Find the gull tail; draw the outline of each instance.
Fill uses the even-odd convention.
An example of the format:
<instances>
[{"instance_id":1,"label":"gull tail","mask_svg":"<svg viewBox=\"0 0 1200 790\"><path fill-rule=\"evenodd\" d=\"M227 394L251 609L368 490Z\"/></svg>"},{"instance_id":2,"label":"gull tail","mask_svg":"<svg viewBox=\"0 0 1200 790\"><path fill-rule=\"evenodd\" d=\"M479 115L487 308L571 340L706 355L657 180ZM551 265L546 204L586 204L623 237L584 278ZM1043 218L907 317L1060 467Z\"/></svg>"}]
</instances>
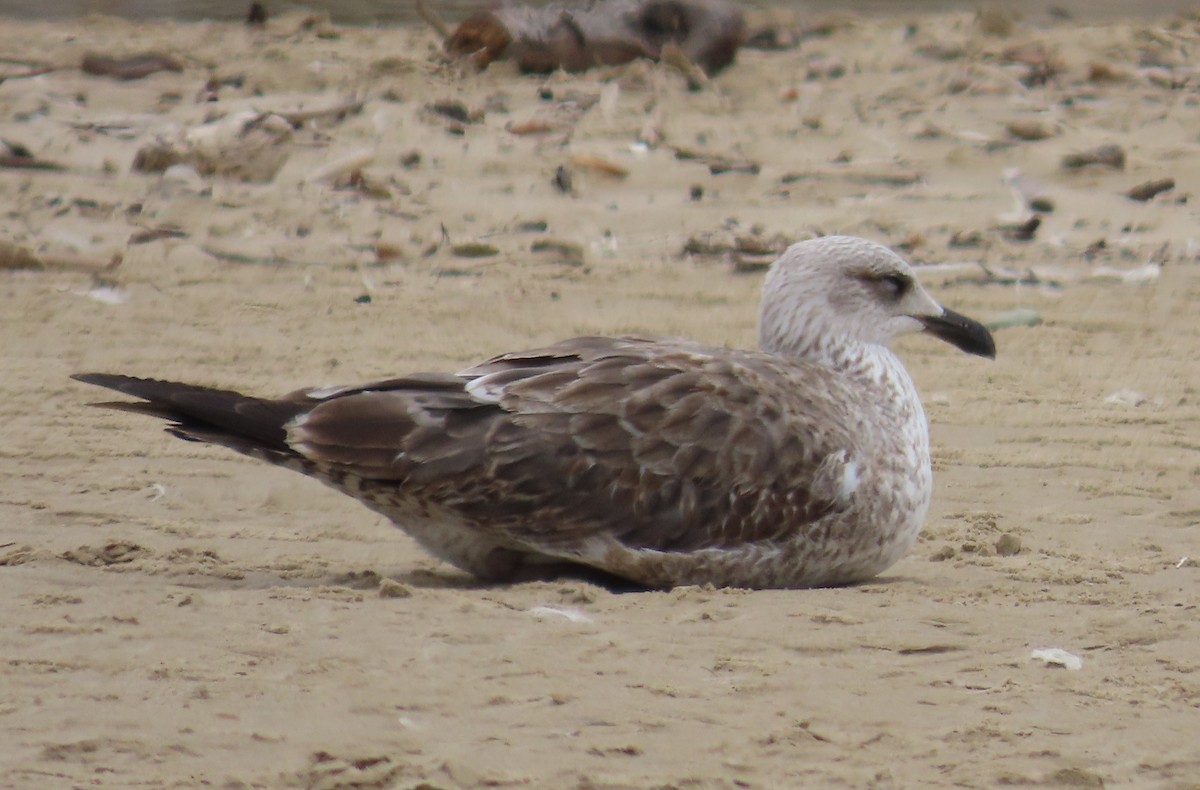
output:
<instances>
[{"instance_id":1,"label":"gull tail","mask_svg":"<svg viewBox=\"0 0 1200 790\"><path fill-rule=\"evenodd\" d=\"M107 388L142 400L95 403L91 405L153 416L169 421L168 432L183 439L221 445L249 455L277 462L296 457L296 453L288 446L286 425L308 408L302 401L287 399L274 400L251 397L237 392L181 383L113 374L87 373L72 375L75 380Z\"/></svg>"}]
</instances>

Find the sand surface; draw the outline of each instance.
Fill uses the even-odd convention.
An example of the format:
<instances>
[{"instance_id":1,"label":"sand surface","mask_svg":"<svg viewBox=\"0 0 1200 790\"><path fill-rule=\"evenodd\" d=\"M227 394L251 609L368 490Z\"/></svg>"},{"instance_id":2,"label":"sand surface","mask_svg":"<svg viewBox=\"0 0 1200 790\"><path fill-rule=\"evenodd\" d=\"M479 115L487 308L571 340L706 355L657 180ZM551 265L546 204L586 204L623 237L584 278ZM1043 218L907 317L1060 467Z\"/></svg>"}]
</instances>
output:
<instances>
[{"instance_id":1,"label":"sand surface","mask_svg":"<svg viewBox=\"0 0 1200 790\"><path fill-rule=\"evenodd\" d=\"M300 17L280 17L263 33L217 24L130 23L101 18L54 24L0 22L5 74L23 70L14 60L76 65L86 50L122 54L152 47L176 54L187 68L125 83L68 69L0 84L0 134L65 171L0 170L0 237L40 255L47 266L0 272L0 784L16 788L314 787L775 788L791 787L1200 787L1200 273L1195 186L1200 180L1195 22L1016 27L1005 36L985 35L971 14L866 20L783 52L748 51L708 89L690 94L674 71L642 63L583 76L522 77L501 65L479 75L439 64L435 37L423 30L302 28ZM760 273L737 271L729 256L683 255L690 238L719 244L757 231L765 239L851 232L905 248L944 303L986 321L1029 307L1043 322L998 330L994 364L921 337L902 343L931 420L937 492L923 540L881 579L851 589L763 592L695 589L620 595L578 581L485 587L430 559L381 518L314 482L216 449L171 439L150 420L85 407L102 394L67 379L85 369L170 377L270 394L421 369L456 369L490 354L587 332L680 334L718 343L752 345ZM366 97L361 113L306 122L282 148L287 160L271 182L129 172L137 150L223 113L323 107L349 96ZM1000 227L1024 220L1001 174L1014 166L1055 202L1031 240L1012 240ZM1042 44L1062 69L1044 85L1021 84L1030 68L1003 56L1012 47ZM1062 155L1108 143L1124 148L1125 168L1063 169ZM672 146L760 164L760 172L713 175L703 162L676 159ZM1122 194L1139 183L1172 176L1177 187L1143 203ZM1062 648L1083 661L1076 671L1031 658L1037 648ZM458 100L474 118L459 129L426 105ZM342 156L365 162L358 177L312 178ZM521 137L505 127L544 118L554 130ZM1010 123L1041 124L1046 140L1013 138ZM578 162L585 155L627 168L623 179ZM467 244L493 245L490 257L461 256ZM553 186L558 167L570 173L572 195ZM207 80L236 80L203 102ZM532 252L545 239L566 243L566 251Z\"/></svg>"}]
</instances>

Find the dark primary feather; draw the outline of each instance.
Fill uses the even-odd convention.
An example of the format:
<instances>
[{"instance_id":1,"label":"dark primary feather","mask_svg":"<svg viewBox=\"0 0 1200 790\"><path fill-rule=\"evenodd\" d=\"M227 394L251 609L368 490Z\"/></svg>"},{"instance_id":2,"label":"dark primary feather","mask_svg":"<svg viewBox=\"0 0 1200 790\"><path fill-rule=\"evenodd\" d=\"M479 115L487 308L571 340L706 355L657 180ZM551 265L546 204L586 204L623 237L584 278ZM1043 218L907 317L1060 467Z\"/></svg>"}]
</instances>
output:
<instances>
[{"instance_id":1,"label":"dark primary feather","mask_svg":"<svg viewBox=\"0 0 1200 790\"><path fill-rule=\"evenodd\" d=\"M310 395L302 390L275 401L183 384L100 374L75 377L148 401L114 406L173 420L177 432L279 462L288 457L367 480L371 489L449 507L482 531L533 551L567 550L594 535L605 534L629 546L678 551L774 540L843 506L812 472L822 458L840 448L855 448L861 440L835 416L789 399L799 364L757 352L709 348L692 342L586 337L527 352L499 356L456 375L420 374ZM800 372L828 388L835 404L844 385L824 367L800 365ZM840 433L820 433L821 423Z\"/></svg>"}]
</instances>

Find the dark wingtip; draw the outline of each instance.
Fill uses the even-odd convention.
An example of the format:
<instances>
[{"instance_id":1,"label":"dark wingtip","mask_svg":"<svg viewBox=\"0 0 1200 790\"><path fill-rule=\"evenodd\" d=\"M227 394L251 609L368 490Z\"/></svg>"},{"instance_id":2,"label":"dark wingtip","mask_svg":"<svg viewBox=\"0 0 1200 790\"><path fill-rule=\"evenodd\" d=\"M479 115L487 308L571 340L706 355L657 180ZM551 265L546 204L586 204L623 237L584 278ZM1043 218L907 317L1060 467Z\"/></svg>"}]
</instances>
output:
<instances>
[{"instance_id":1,"label":"dark wingtip","mask_svg":"<svg viewBox=\"0 0 1200 790\"><path fill-rule=\"evenodd\" d=\"M123 392L122 387L129 384L144 383L152 380L145 379L119 374L98 373L92 372L90 373L78 373L70 375L71 379L84 383L99 386Z\"/></svg>"}]
</instances>

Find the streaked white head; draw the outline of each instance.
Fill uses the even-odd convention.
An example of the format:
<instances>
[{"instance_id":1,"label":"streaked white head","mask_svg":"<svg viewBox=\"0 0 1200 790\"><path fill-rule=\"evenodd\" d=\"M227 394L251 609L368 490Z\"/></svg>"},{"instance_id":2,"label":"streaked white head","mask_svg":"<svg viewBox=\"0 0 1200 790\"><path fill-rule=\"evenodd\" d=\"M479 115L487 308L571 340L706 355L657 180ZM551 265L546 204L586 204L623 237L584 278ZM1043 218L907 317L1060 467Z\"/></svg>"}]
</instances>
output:
<instances>
[{"instance_id":1,"label":"streaked white head","mask_svg":"<svg viewBox=\"0 0 1200 790\"><path fill-rule=\"evenodd\" d=\"M766 351L799 358L822 357L835 350L867 343L888 348L899 336L925 330L967 352L992 357L996 351L991 336L983 326L941 306L916 281L913 270L902 258L886 246L857 237L829 236L792 244L772 266L763 284L759 331L760 347Z\"/></svg>"}]
</instances>

